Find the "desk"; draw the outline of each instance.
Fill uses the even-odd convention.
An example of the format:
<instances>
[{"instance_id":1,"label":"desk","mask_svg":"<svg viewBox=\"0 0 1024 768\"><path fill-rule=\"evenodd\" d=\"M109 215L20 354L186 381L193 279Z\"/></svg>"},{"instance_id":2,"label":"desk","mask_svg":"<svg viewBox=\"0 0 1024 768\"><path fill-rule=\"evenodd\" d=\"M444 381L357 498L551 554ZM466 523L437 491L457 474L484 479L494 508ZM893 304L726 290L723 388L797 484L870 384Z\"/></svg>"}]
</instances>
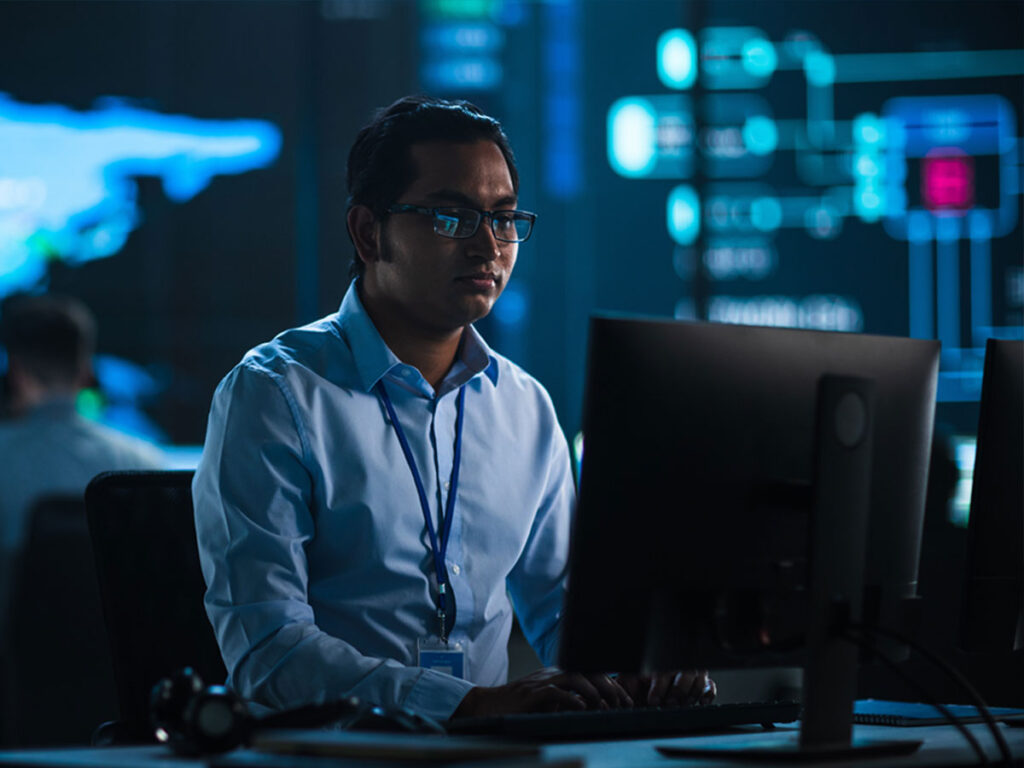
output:
<instances>
[{"instance_id":1,"label":"desk","mask_svg":"<svg viewBox=\"0 0 1024 768\"><path fill-rule=\"evenodd\" d=\"M208 760L173 757L163 746L83 749L51 749L0 752L0 766L23 766L28 768L199 768L206 765L263 768L298 768L366 766L396 767L398 763L263 755L249 750L241 750ZM656 744L675 743L697 744L720 742L723 738L738 742L769 738L788 739L796 735L797 727L779 727L775 731L765 732L757 728L744 732L693 737L548 745L541 747L544 761L558 762L575 758L586 768L667 768L678 766L722 768L728 762L706 759L670 759L659 754L654 748ZM961 734L952 727L892 728L881 726L856 726L855 735L867 738L924 740L924 745L914 754L906 757L812 763L807 765L826 765L830 768L935 768L976 765L978 759ZM1024 765L1024 728L999 725L1019 765ZM991 735L983 724L968 725L994 764L999 755ZM460 763L460 768L489 765L489 762ZM515 766L543 765L544 762L516 762ZM408 762L400 765L437 765L432 763Z\"/></svg>"}]
</instances>

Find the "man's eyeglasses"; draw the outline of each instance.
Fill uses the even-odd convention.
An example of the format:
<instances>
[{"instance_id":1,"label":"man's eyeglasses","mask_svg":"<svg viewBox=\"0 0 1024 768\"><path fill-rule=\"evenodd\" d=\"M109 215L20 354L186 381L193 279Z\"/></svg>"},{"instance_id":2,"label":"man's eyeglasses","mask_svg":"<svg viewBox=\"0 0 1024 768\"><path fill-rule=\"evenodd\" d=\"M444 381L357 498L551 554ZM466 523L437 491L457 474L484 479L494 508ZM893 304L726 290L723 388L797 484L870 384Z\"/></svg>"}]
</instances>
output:
<instances>
[{"instance_id":1,"label":"man's eyeglasses","mask_svg":"<svg viewBox=\"0 0 1024 768\"><path fill-rule=\"evenodd\" d=\"M396 204L387 209L387 213L416 213L433 217L433 231L441 236L458 239L471 238L476 234L483 218L488 218L495 238L500 241L518 243L528 240L537 214L525 211L513 210L484 211L472 208L460 207L441 207L431 208L405 204Z\"/></svg>"}]
</instances>

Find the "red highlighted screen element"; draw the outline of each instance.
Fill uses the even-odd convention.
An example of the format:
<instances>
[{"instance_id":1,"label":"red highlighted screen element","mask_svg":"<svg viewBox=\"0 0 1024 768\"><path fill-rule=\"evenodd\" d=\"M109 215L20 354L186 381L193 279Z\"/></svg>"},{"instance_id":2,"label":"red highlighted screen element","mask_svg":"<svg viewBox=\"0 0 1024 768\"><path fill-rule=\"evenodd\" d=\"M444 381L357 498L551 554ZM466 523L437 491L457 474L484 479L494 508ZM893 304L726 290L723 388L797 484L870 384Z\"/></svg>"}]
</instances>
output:
<instances>
[{"instance_id":1,"label":"red highlighted screen element","mask_svg":"<svg viewBox=\"0 0 1024 768\"><path fill-rule=\"evenodd\" d=\"M961 215L973 206L975 193L974 172L974 162L972 157L955 148L938 148L929 152L921 161L921 178L922 198L925 205L931 211L957 215Z\"/></svg>"}]
</instances>

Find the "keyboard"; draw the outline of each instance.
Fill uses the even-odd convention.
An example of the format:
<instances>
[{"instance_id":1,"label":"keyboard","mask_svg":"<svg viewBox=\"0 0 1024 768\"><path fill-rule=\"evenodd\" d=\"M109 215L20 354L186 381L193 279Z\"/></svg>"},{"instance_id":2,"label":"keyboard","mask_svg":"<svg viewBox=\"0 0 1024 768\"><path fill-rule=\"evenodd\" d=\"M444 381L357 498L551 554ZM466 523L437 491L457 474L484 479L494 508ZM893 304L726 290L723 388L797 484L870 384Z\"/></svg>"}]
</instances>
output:
<instances>
[{"instance_id":1,"label":"keyboard","mask_svg":"<svg viewBox=\"0 0 1024 768\"><path fill-rule=\"evenodd\" d=\"M693 707L640 708L617 710L594 710L545 713L515 714L494 717L464 718L448 721L445 726L449 734L486 735L512 739L526 739L543 742L602 740L666 737L719 730L738 725L761 725L767 728L777 723L794 722L800 715L800 704L792 701L778 702L733 703Z\"/></svg>"}]
</instances>

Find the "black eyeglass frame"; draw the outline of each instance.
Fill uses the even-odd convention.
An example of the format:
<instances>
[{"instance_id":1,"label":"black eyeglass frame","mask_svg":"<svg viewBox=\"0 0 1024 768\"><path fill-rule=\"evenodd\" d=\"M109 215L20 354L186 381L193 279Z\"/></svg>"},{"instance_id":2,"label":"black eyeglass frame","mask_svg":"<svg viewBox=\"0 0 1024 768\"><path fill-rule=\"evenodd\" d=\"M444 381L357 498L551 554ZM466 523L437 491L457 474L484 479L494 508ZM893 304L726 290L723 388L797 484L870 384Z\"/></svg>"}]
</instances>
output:
<instances>
[{"instance_id":1,"label":"black eyeglass frame","mask_svg":"<svg viewBox=\"0 0 1024 768\"><path fill-rule=\"evenodd\" d=\"M495 238L501 242L518 243L526 242L531 235L538 214L527 211L515 209L504 209L492 211L488 211L465 206L458 206L426 207L407 204L395 204L386 209L386 213L416 213L433 217L434 232L441 236L453 239L467 239L475 236L484 217L489 219L491 230ZM496 229L497 219L494 217L499 214L514 214L529 222L529 227L526 236L521 239L511 240L499 235ZM470 233L460 235L450 234L440 230L442 223L440 217L448 212L450 216L459 217L454 211L464 212L468 211L477 214L477 220Z\"/></svg>"}]
</instances>

